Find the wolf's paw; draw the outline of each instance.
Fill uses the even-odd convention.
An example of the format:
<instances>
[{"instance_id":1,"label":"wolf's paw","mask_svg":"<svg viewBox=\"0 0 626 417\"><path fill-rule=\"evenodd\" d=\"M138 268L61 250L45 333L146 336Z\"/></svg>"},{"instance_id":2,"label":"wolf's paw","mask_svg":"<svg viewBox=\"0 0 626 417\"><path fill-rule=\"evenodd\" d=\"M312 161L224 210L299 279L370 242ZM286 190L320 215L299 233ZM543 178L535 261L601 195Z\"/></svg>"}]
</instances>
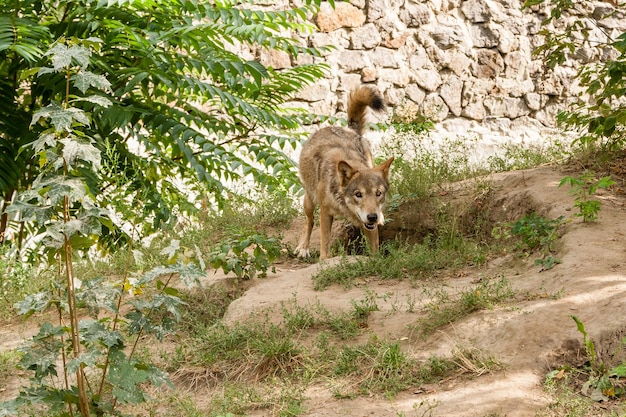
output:
<instances>
[{"instance_id":1,"label":"wolf's paw","mask_svg":"<svg viewBox=\"0 0 626 417\"><path fill-rule=\"evenodd\" d=\"M297 257L302 258L307 258L311 256L310 251L308 248L302 248L299 246L298 246L295 251Z\"/></svg>"}]
</instances>

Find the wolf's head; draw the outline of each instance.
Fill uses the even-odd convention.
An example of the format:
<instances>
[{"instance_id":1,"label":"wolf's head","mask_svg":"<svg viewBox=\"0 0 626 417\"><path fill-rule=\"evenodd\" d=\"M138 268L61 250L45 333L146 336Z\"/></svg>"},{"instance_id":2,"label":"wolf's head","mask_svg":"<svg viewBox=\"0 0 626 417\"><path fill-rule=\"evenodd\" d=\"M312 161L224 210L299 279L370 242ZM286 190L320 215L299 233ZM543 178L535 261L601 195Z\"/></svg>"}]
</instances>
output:
<instances>
[{"instance_id":1,"label":"wolf's head","mask_svg":"<svg viewBox=\"0 0 626 417\"><path fill-rule=\"evenodd\" d=\"M337 166L339 181L341 187L344 200L352 215L352 222L359 222L358 226L362 226L368 230L375 230L378 225L384 224L383 206L385 201L387 191L389 187L389 177L390 167L394 158L392 157L386 161L379 165L373 168L367 168L355 169L347 161L340 161Z\"/></svg>"}]
</instances>

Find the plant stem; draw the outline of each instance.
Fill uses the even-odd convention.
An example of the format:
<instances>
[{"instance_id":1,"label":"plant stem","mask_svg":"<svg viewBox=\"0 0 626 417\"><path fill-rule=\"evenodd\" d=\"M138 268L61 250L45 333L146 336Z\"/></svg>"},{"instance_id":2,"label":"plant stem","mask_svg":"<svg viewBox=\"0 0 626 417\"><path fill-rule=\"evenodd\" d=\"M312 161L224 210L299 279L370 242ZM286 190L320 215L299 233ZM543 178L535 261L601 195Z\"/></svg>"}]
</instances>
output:
<instances>
[{"instance_id":1,"label":"plant stem","mask_svg":"<svg viewBox=\"0 0 626 417\"><path fill-rule=\"evenodd\" d=\"M124 286L128 278L129 273L132 254L133 240L131 235L128 251L129 250L126 262L123 280L122 281L122 287L117 301L117 305L116 310L113 321L113 325L112 330L113 332L117 330L117 328L124 291ZM107 353L104 365L102 372L102 375L98 391L98 396L100 397L104 388L104 385L110 361L111 348L107 349ZM133 224L133 231L135 228L137 224ZM115 402L113 407L115 409Z\"/></svg>"},{"instance_id":2,"label":"plant stem","mask_svg":"<svg viewBox=\"0 0 626 417\"><path fill-rule=\"evenodd\" d=\"M71 241L65 233L63 249L64 249L63 259L65 263L65 273L67 284L67 288L68 306L70 318L70 326L73 354L74 358L78 358L80 354L80 349L79 326L77 314L77 305L75 289L75 280L73 268L72 251L72 245ZM90 417L89 399L86 388L86 379L84 371L84 365L81 363L76 373L80 412L82 417ZM63 199L63 220L65 224L69 223L71 214L70 209L69 198L66 194ZM64 175L67 175L67 165L64 160Z\"/></svg>"},{"instance_id":3,"label":"plant stem","mask_svg":"<svg viewBox=\"0 0 626 417\"><path fill-rule=\"evenodd\" d=\"M69 382L67 371L67 359L65 351L65 338L62 332L60 336L62 346L61 351L62 358L64 379L65 389L69 391L70 387ZM57 308L59 323L60 326L64 326L62 311L60 305L57 305ZM58 268L58 280L62 275L62 262L60 258L60 254L59 253L57 258ZM72 404L68 403L68 408L70 416L73 417L74 415ZM61 298L61 290L58 291L59 299Z\"/></svg>"},{"instance_id":4,"label":"plant stem","mask_svg":"<svg viewBox=\"0 0 626 417\"><path fill-rule=\"evenodd\" d=\"M143 332L142 328L137 334L137 336L134 342L131 350L128 356L128 362L130 363L132 356L133 356L139 341ZM175 274L171 273L169 276L162 289L161 292L164 292L167 287L168 287L169 283ZM145 317L149 318L154 310L154 307L151 307ZM113 409L115 409L117 404L117 396L113 402Z\"/></svg>"},{"instance_id":5,"label":"plant stem","mask_svg":"<svg viewBox=\"0 0 626 417\"><path fill-rule=\"evenodd\" d=\"M135 351L143 331L143 329L142 329L138 332L137 336L130 353L128 357L129 362ZM168 278L160 292L164 292L168 287L169 283L175 274L171 273ZM145 316L147 320L150 317L154 310L154 307L151 307L146 316Z\"/></svg>"},{"instance_id":6,"label":"plant stem","mask_svg":"<svg viewBox=\"0 0 626 417\"><path fill-rule=\"evenodd\" d=\"M73 268L72 250L73 250L72 244L66 233L64 233L63 257L65 262L65 273L67 284L67 288L68 306L70 318L70 327L72 343L72 349L74 358L80 357L80 346L79 323L77 313L77 303L75 289L75 278ZM79 402L79 409L82 417L90 417L89 399L86 386L86 377L84 371L84 364L81 362L76 372L76 374ZM63 108L67 109L69 105L71 68L67 67L65 75L66 86ZM71 216L69 197L67 194L63 198L63 220L65 224L69 223ZM68 167L67 162L64 158L63 165L63 175L67 177L68 171Z\"/></svg>"}]
</instances>

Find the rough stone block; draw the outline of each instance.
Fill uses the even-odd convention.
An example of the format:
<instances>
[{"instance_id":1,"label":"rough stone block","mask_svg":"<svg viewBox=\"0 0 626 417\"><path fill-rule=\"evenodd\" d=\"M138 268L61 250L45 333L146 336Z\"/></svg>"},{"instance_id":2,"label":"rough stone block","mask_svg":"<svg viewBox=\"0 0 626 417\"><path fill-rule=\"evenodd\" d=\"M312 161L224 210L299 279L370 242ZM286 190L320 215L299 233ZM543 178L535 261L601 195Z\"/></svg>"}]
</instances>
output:
<instances>
[{"instance_id":1,"label":"rough stone block","mask_svg":"<svg viewBox=\"0 0 626 417\"><path fill-rule=\"evenodd\" d=\"M335 10L325 4L321 9L315 18L315 22L322 32L331 32L342 27L360 27L365 21L366 15L356 7L346 2L337 2L335 5Z\"/></svg>"},{"instance_id":2,"label":"rough stone block","mask_svg":"<svg viewBox=\"0 0 626 417\"><path fill-rule=\"evenodd\" d=\"M450 110L455 116L460 116L462 111L462 102L463 81L457 76L451 75L442 83L439 94Z\"/></svg>"},{"instance_id":3,"label":"rough stone block","mask_svg":"<svg viewBox=\"0 0 626 417\"><path fill-rule=\"evenodd\" d=\"M441 121L447 118L449 113L449 109L442 98L436 93L433 93L426 96L422 104L422 112L425 117L430 120L437 122Z\"/></svg>"},{"instance_id":4,"label":"rough stone block","mask_svg":"<svg viewBox=\"0 0 626 417\"><path fill-rule=\"evenodd\" d=\"M352 49L370 49L375 47L379 45L383 41L377 28L372 22L361 27L356 29L352 32L350 36Z\"/></svg>"},{"instance_id":5,"label":"rough stone block","mask_svg":"<svg viewBox=\"0 0 626 417\"><path fill-rule=\"evenodd\" d=\"M436 91L442 83L441 77L437 71L433 70L424 69L415 71L415 75L414 75L416 83L421 87L426 90L432 92Z\"/></svg>"},{"instance_id":6,"label":"rough stone block","mask_svg":"<svg viewBox=\"0 0 626 417\"><path fill-rule=\"evenodd\" d=\"M345 50L341 52L338 62L338 65L346 72L353 72L358 71L366 67L367 63L364 53L360 51Z\"/></svg>"}]
</instances>

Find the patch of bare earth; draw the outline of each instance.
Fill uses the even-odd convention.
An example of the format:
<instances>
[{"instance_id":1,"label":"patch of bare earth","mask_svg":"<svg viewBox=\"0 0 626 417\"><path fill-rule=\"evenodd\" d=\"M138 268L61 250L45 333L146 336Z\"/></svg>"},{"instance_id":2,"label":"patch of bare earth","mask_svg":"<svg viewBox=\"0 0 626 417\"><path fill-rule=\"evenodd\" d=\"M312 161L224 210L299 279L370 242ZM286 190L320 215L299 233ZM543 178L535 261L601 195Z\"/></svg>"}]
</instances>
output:
<instances>
[{"instance_id":1,"label":"patch of bare earth","mask_svg":"<svg viewBox=\"0 0 626 417\"><path fill-rule=\"evenodd\" d=\"M434 355L449 357L457 347L477 348L505 364L504 369L477 376L460 375L436 384L414 387L390 399L380 396L340 399L333 397L332 386L321 381L307 390L304 417L346 417L416 415L476 417L490 415L514 417L534 416L553 401L543 388L545 373L579 353L581 337L570 314L579 317L602 352L613 352L614 343L626 330L624 315L626 308L626 229L624 199L610 192L600 192L598 198L602 200L602 208L597 222L584 223L574 215L573 200L566 187L557 187L564 174L551 166L536 169L498 174L488 179L489 195L460 187L445 196L448 201L469 201L464 212L459 213L459 223L474 218L472 212L487 210L492 220L513 221L533 211L550 219L562 216L571 220L566 225L555 256L563 262L545 272L534 264L534 257L523 259L514 254L491 260L485 265L451 273L442 272L425 281L381 281L367 277L350 289L335 285L321 291L314 290L312 279L321 265L296 263L278 265L276 272L265 278L252 280L244 294L229 305L225 318L228 322L244 321L267 311L270 319L280 320L280 303L296 300L299 305L321 304L330 310L350 310L352 301L364 299L367 291L377 294L379 310L370 314L364 339L373 334L399 343L403 350L416 358L425 360ZM519 296L493 309L476 312L425 337L419 336L415 326L427 310L428 299L423 287L442 287L451 292L461 292L483 278L506 277ZM427 233L430 227L427 211L414 206L414 214L404 213L395 234L405 239L420 238L411 234ZM3 331L2 349L11 348L25 333L6 327ZM284 239L295 247L302 224L298 219L291 229L283 232ZM197 386L193 394L203 404L211 391L210 387ZM210 273L206 285L224 281L224 277ZM319 235L316 228L313 237L313 248Z\"/></svg>"}]
</instances>

